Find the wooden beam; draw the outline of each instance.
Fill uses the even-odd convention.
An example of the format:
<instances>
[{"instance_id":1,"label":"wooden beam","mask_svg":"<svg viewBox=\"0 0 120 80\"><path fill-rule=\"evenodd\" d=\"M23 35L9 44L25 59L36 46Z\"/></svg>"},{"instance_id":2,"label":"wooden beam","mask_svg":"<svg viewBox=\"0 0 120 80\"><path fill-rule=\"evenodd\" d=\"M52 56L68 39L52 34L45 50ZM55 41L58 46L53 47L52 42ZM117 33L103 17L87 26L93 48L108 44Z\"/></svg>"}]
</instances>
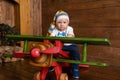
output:
<instances>
[{"instance_id":1,"label":"wooden beam","mask_svg":"<svg viewBox=\"0 0 120 80\"><path fill-rule=\"evenodd\" d=\"M26 35L31 35L30 21L30 0L20 0L20 33Z\"/></svg>"},{"instance_id":2,"label":"wooden beam","mask_svg":"<svg viewBox=\"0 0 120 80\"><path fill-rule=\"evenodd\" d=\"M14 18L15 16L14 23L15 21L15 25L20 31L20 5L19 4L15 4L14 7L14 16L15 14Z\"/></svg>"},{"instance_id":3,"label":"wooden beam","mask_svg":"<svg viewBox=\"0 0 120 80\"><path fill-rule=\"evenodd\" d=\"M27 35L31 35L31 31L30 22L30 0L13 0L18 4L15 4L15 24L20 30L20 34ZM23 47L24 46L24 42L21 42L21 46Z\"/></svg>"}]
</instances>

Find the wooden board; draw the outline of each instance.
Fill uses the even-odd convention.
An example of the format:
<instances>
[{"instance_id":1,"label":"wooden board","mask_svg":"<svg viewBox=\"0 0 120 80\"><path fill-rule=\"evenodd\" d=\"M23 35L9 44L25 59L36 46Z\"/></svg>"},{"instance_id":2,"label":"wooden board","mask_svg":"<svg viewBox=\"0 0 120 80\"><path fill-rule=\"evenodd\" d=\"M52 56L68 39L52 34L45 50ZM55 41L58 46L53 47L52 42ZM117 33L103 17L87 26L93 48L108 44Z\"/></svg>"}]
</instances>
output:
<instances>
[{"instance_id":1,"label":"wooden board","mask_svg":"<svg viewBox=\"0 0 120 80\"><path fill-rule=\"evenodd\" d=\"M55 37L41 36L37 36L23 35L8 35L10 34L6 35L6 37L10 39L11 38L12 39L16 39L22 41L26 40L31 41L39 41L48 40L52 41L59 40L63 42L64 43L74 43L81 44L85 43L93 45L110 45L110 41L106 38L74 38L60 37Z\"/></svg>"}]
</instances>

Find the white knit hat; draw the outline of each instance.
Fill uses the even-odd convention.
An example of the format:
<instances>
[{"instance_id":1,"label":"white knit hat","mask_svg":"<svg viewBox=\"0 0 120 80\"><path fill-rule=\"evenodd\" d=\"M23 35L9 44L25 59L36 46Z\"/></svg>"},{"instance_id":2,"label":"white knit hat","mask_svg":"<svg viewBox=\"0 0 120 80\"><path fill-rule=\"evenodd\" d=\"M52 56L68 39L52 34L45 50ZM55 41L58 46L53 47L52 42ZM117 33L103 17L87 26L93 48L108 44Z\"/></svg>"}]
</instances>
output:
<instances>
[{"instance_id":1,"label":"white knit hat","mask_svg":"<svg viewBox=\"0 0 120 80\"><path fill-rule=\"evenodd\" d=\"M53 21L50 25L48 32L47 36L48 34L48 36L51 35L51 34L55 27L55 22L61 19L67 19L69 22L69 17L67 13L61 10L60 10L58 11L57 11L53 19Z\"/></svg>"},{"instance_id":2,"label":"white knit hat","mask_svg":"<svg viewBox=\"0 0 120 80\"><path fill-rule=\"evenodd\" d=\"M61 10L57 11L57 12L54 17L54 21L59 21L61 19L67 19L69 22L69 17L67 13Z\"/></svg>"}]
</instances>

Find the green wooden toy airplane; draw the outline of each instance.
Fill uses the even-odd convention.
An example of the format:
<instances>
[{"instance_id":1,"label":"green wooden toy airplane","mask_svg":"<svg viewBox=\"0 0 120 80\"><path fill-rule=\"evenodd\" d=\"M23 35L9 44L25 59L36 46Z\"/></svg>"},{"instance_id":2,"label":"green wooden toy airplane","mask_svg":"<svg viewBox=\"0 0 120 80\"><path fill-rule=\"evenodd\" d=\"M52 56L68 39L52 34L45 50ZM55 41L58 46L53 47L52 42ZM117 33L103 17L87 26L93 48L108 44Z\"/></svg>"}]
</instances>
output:
<instances>
[{"instance_id":1,"label":"green wooden toy airplane","mask_svg":"<svg viewBox=\"0 0 120 80\"><path fill-rule=\"evenodd\" d=\"M24 41L24 52L27 52L28 45L28 41L36 41L40 42L44 40L48 40L52 41L59 40L64 43L71 43L82 44L83 46L83 50L82 57L81 61L70 60L64 59L57 59L53 58L54 61L61 62L65 62L79 64L86 64L90 65L103 66L108 66L108 64L99 62L91 62L87 61L87 51L88 45L110 45L111 44L109 40L106 38L73 38L61 37L57 37L43 36L37 36L23 35L8 35L10 34L6 35L7 38L12 39L16 39L22 41Z\"/></svg>"}]
</instances>

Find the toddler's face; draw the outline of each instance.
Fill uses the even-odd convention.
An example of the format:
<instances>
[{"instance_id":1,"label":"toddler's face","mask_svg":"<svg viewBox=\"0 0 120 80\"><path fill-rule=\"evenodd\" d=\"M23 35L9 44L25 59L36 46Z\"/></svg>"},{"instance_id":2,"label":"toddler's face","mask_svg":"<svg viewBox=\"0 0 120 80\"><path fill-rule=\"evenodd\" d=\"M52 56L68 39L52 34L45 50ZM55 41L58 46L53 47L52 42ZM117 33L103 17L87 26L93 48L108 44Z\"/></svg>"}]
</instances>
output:
<instances>
[{"instance_id":1,"label":"toddler's face","mask_svg":"<svg viewBox=\"0 0 120 80\"><path fill-rule=\"evenodd\" d=\"M70 22L66 19L61 19L58 21L56 21L56 27L59 29L57 30L63 31L68 27L69 23Z\"/></svg>"}]
</instances>

